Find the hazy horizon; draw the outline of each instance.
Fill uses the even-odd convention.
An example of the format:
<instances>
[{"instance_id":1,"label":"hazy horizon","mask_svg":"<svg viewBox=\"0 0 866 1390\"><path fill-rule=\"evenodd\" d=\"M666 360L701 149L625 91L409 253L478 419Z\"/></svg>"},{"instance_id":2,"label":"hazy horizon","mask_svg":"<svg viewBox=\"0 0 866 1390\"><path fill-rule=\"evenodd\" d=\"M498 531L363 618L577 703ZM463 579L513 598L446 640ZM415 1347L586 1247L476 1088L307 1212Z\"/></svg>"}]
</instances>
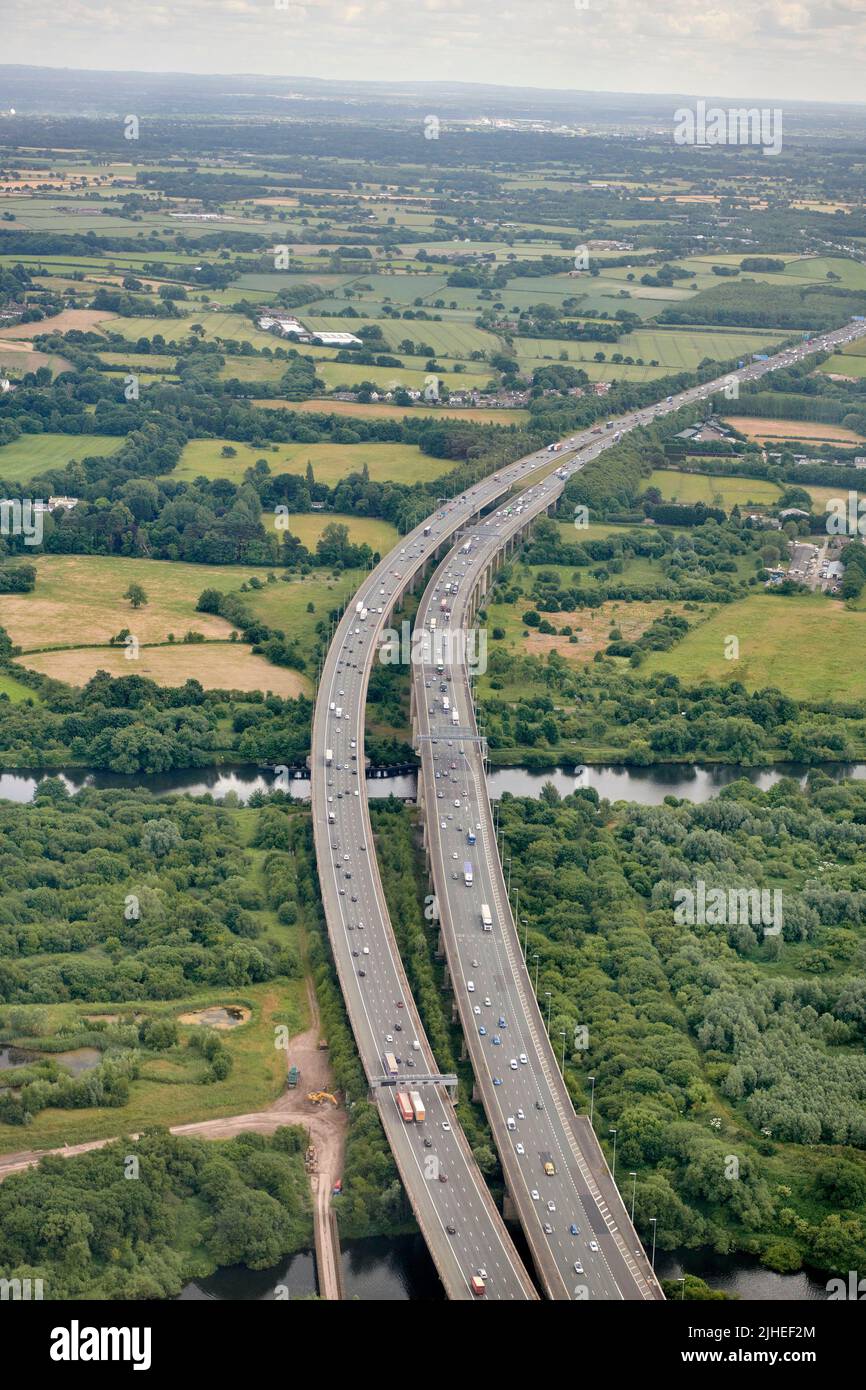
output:
<instances>
[{"instance_id":1,"label":"hazy horizon","mask_svg":"<svg viewBox=\"0 0 866 1390\"><path fill-rule=\"evenodd\" d=\"M123 0L100 4L71 0L63 12L39 9L22 0L5 0L3 57L6 64L108 72L275 77L346 81L458 82L559 92L648 95L682 94L861 104L866 43L866 0L758 0L748 11L729 0L699 11L690 0L670 0L662 14L624 0L537 0L522 6L490 0L421 0L408 8L397 0L315 0L315 4L282 4L282 0L187 0L144 6Z\"/></svg>"}]
</instances>

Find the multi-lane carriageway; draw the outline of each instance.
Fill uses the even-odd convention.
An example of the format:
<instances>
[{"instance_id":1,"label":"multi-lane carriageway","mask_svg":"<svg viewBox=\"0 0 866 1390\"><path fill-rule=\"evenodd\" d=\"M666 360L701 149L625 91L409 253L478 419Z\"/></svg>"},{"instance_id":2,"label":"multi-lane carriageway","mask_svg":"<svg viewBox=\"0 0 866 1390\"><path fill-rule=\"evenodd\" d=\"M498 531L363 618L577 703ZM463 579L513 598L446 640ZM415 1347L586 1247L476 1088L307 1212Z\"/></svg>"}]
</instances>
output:
<instances>
[{"instance_id":1,"label":"multi-lane carriageway","mask_svg":"<svg viewBox=\"0 0 866 1390\"><path fill-rule=\"evenodd\" d=\"M364 775L364 721L367 685L382 631L405 595L459 534L478 534L451 621L470 621L478 588L484 589L497 554L537 513L554 505L568 477L629 430L720 390L734 377L748 382L815 351L830 350L866 333L866 323L853 323L661 403L626 414L603 432L593 429L567 439L556 456L557 473L516 501L523 510L484 526L482 518L551 457L546 450L514 463L460 495L410 533L369 575L339 624L325 660L314 712L311 766L314 833L325 915L340 983L365 1071L414 1212L449 1298L471 1298L470 1279L483 1268L488 1298L527 1300L536 1295L468 1147L421 1024L396 946L374 853ZM503 886L477 747L466 739L465 780L480 831L475 857L496 925L474 957L465 942L467 902L455 903L451 855L457 846L431 837L433 873L441 887L444 938L468 1043L508 1183L547 1294L557 1298L661 1298L588 1123L572 1111L527 978ZM502 1068L479 1032L463 963L478 959L475 996L503 1002ZM423 1126L401 1122L392 1085L383 1085L385 1051L399 1056L400 1085L422 1089L428 1116ZM451 672L463 732L474 731L474 717L464 672ZM533 1181L540 1152L551 1152L557 1172L541 1186ZM427 801L436 770L431 743L424 755L422 783ZM435 702L417 699L416 709L436 721ZM441 826L433 810L427 812L428 835ZM509 1116L524 1130L508 1129ZM355 603L368 610L363 621Z\"/></svg>"}]
</instances>

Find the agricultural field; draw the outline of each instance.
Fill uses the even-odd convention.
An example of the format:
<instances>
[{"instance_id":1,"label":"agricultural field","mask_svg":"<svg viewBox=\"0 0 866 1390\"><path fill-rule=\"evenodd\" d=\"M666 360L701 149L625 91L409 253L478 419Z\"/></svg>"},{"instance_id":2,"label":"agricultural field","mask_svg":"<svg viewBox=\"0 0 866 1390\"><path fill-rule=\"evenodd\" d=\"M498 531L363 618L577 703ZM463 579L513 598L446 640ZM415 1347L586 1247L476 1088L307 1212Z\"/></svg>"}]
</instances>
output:
<instances>
[{"instance_id":1,"label":"agricultural field","mask_svg":"<svg viewBox=\"0 0 866 1390\"><path fill-rule=\"evenodd\" d=\"M310 464L316 481L332 485L354 472L361 472L366 466L373 481L397 481L407 483L432 480L449 470L449 462L423 455L417 445L371 442L343 445L331 443L286 443L278 445L251 446L233 440L191 440L185 447L178 465L169 476L173 479L190 481L199 476L242 481L245 472L262 457L267 461L271 474L289 473L304 474ZM235 456L223 458L222 451L226 446L235 450Z\"/></svg>"},{"instance_id":2,"label":"agricultural field","mask_svg":"<svg viewBox=\"0 0 866 1390\"><path fill-rule=\"evenodd\" d=\"M307 413L320 413L382 419L401 419L418 415L431 419L447 418L465 420L480 424L509 425L524 425L530 418L528 411L521 409L457 407L427 407L416 404L409 408L380 402L366 403L318 398L299 402L276 399L256 399L253 403L259 408L292 410Z\"/></svg>"},{"instance_id":3,"label":"agricultural field","mask_svg":"<svg viewBox=\"0 0 866 1390\"><path fill-rule=\"evenodd\" d=\"M806 700L861 700L866 698L866 672L860 662L851 660L851 653L860 650L866 638L866 612L848 610L842 602L817 595L782 597L764 592L725 606L695 628L669 651L650 654L641 670L649 674L669 671L689 683L705 680L725 682L735 678L751 690L773 685L792 698ZM736 635L739 641L739 659L735 662L725 658L727 636Z\"/></svg>"},{"instance_id":4,"label":"agricultural field","mask_svg":"<svg viewBox=\"0 0 866 1390\"><path fill-rule=\"evenodd\" d=\"M762 417L726 415L724 420L745 437L762 442L783 439L851 444L862 442L862 436L842 426L807 420L766 419Z\"/></svg>"},{"instance_id":5,"label":"agricultural field","mask_svg":"<svg viewBox=\"0 0 866 1390\"><path fill-rule=\"evenodd\" d=\"M310 692L310 681L298 672L282 666L275 666L243 644L223 641L192 645L141 646L136 660L128 660L123 649L86 648L23 655L20 659L28 668L74 686L83 686L99 671L106 671L116 678L133 674L152 680L161 686L178 687L191 679L199 681L205 689L224 689L244 691L265 691L284 698L293 698Z\"/></svg>"},{"instance_id":6,"label":"agricultural field","mask_svg":"<svg viewBox=\"0 0 866 1390\"><path fill-rule=\"evenodd\" d=\"M49 469L62 468L73 459L82 459L91 455L107 456L115 453L124 442L122 437L94 434L61 434L43 433L22 435L16 440L0 447L0 477L9 482L26 482Z\"/></svg>"},{"instance_id":7,"label":"agricultural field","mask_svg":"<svg viewBox=\"0 0 866 1390\"><path fill-rule=\"evenodd\" d=\"M267 595L268 622L302 643L311 643L316 621L332 608L340 605L357 586L362 576L350 570L333 577L326 570L271 583L266 580L274 571L248 566L211 566L95 556L40 556L35 558L37 581L33 593L0 595L0 623L25 653L54 648L83 647L106 643L124 627L133 631L141 643L164 643L173 632L178 642L191 629L222 643L230 636L231 625L216 615L195 612L196 601L206 587L234 593L256 576L267 586L242 595L250 608L259 614L263 595ZM123 595L132 582L144 587L148 602L135 611Z\"/></svg>"},{"instance_id":8,"label":"agricultural field","mask_svg":"<svg viewBox=\"0 0 866 1390\"><path fill-rule=\"evenodd\" d=\"M332 524L345 525L348 529L350 542L355 545L367 544L380 556L387 553L399 542L400 534L394 526L382 520L349 514L316 512L318 513L290 514L284 518L280 517L280 527L298 538L307 549L314 553L316 545L326 527Z\"/></svg>"},{"instance_id":9,"label":"agricultural field","mask_svg":"<svg viewBox=\"0 0 866 1390\"><path fill-rule=\"evenodd\" d=\"M648 481L647 486L658 488L664 500L689 505L703 503L707 506L721 507L728 512L735 505L773 505L781 494L780 488L775 484L766 480L719 476L663 469L654 471Z\"/></svg>"},{"instance_id":10,"label":"agricultural field","mask_svg":"<svg viewBox=\"0 0 866 1390\"><path fill-rule=\"evenodd\" d=\"M230 625L222 618L194 611L197 599L207 586L232 591L259 571L251 567L219 567L97 556L39 555L32 560L37 570L36 588L30 593L0 595L0 623L26 653L41 649L106 643L123 628L131 629L142 643L165 642L173 632L179 641L191 627L208 637L223 640L229 637ZM135 611L123 596L131 583L143 586L148 602Z\"/></svg>"}]
</instances>

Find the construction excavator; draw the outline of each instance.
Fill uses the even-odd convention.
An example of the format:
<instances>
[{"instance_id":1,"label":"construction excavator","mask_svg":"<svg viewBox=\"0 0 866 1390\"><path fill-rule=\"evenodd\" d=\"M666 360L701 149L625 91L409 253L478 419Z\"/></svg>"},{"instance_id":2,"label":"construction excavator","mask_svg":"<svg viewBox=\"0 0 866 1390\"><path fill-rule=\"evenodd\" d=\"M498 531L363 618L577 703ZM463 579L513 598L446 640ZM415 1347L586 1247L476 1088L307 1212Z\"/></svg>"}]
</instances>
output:
<instances>
[{"instance_id":1,"label":"construction excavator","mask_svg":"<svg viewBox=\"0 0 866 1390\"><path fill-rule=\"evenodd\" d=\"M330 1093L322 1091L318 1091L308 1093L307 1100L312 1103L319 1105L328 1100L334 1107L338 1106L338 1102L335 1096Z\"/></svg>"}]
</instances>

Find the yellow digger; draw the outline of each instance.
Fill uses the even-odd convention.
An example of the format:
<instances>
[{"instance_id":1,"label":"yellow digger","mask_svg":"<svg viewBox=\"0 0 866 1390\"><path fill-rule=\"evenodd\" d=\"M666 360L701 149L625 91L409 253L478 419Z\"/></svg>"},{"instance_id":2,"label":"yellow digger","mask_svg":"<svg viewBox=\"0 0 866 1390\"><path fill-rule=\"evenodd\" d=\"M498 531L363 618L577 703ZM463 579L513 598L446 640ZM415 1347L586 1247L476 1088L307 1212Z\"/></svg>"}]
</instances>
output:
<instances>
[{"instance_id":1,"label":"yellow digger","mask_svg":"<svg viewBox=\"0 0 866 1390\"><path fill-rule=\"evenodd\" d=\"M308 1101L317 1105L327 1101L336 1107L338 1104L336 1097L330 1093L322 1091L318 1091L308 1093L307 1098Z\"/></svg>"}]
</instances>

